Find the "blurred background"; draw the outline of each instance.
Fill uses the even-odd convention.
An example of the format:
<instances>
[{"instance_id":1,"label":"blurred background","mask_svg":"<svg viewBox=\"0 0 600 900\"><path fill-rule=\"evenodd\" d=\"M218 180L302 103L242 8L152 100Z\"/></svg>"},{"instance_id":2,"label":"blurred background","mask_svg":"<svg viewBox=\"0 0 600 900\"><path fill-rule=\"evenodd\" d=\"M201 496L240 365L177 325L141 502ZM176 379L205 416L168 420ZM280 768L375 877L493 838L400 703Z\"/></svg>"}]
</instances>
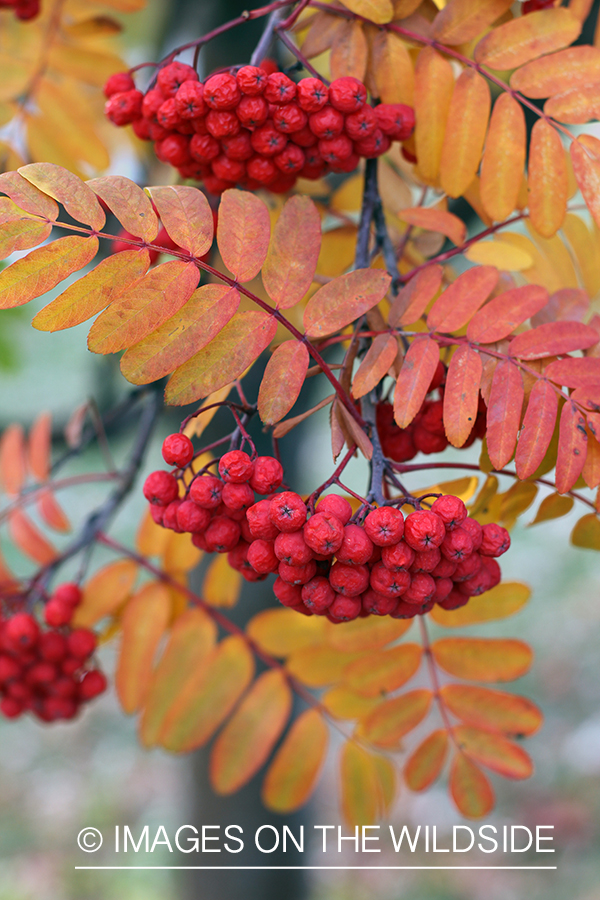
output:
<instances>
[{"instance_id":1,"label":"blurred background","mask_svg":"<svg viewBox=\"0 0 600 900\"><path fill-rule=\"evenodd\" d=\"M521 859L444 854L443 865L553 864L557 871L290 871L286 872L78 871L74 866L93 865L96 857L83 854L76 845L77 832L89 825L111 834L115 826L128 824L135 835L146 823L152 835L161 824L171 837L181 824L242 824L247 834L264 823L311 829L313 823L341 824L335 766L325 769L312 804L296 816L276 817L262 809L257 796L262 773L233 798L215 798L207 784L205 752L174 758L160 751L144 751L137 742L135 722L124 717L111 693L94 702L77 722L43 727L30 720L0 721L0 900L153 900L159 898L210 900L225 896L314 900L494 900L498 898L565 900L600 900L600 568L595 553L569 546L568 535L581 510L559 520L528 528L535 506L513 530L513 548L503 559L503 579L526 581L534 591L529 605L514 618L469 629L469 634L513 636L529 641L535 652L534 669L513 688L533 699L544 711L545 727L526 743L537 769L530 781L515 783L492 777L499 803L487 822L492 824L553 825L557 852L542 859L526 852ZM15 420L27 428L42 409L52 411L58 436L74 409L91 397L106 411L128 391L114 358L97 357L86 351L84 326L52 335L34 331L29 322L48 297L16 312L0 313L0 430ZM131 65L160 57L174 47L239 14L244 5L226 0L150 0L147 10L125 18L122 53ZM291 482L298 491L310 491L330 473L326 414L313 416L311 429L282 443ZM390 819L395 826L437 825L442 847L453 824L465 823L453 808L443 783L420 796L402 789ZM202 60L206 70L248 59L261 27L252 22L211 45ZM385 841L380 855L327 854L327 865L436 865L441 859L421 852L399 860ZM246 865L324 865L321 853L264 856L249 850L232 861ZM162 170L147 168L124 146L115 156L110 171L155 184ZM144 507L140 490L120 513L111 533L130 544ZM100 486L73 492L62 499L75 523L104 495ZM274 598L260 583L245 595L235 613L240 624ZM162 436L179 425L172 410L161 419L145 462L145 472L159 467ZM186 865L190 862L164 848L135 857L137 865ZM109 436L117 460L125 456L135 429ZM100 457L93 449L73 465L78 472L102 468ZM366 471L358 461L350 467L347 481L361 491ZM111 648L103 650L104 669L112 671ZM478 448L472 448L470 459L462 450L460 460L477 462ZM100 855L96 864L113 864L114 857Z\"/></svg>"}]
</instances>

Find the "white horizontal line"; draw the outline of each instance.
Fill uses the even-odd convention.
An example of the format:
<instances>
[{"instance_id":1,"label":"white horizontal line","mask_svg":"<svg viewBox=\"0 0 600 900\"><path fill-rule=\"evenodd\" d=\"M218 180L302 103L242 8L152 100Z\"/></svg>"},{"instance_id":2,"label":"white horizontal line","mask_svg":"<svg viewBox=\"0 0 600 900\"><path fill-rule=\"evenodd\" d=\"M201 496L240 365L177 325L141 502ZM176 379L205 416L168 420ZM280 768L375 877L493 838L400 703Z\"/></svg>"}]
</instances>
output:
<instances>
[{"instance_id":1,"label":"white horizontal line","mask_svg":"<svg viewBox=\"0 0 600 900\"><path fill-rule=\"evenodd\" d=\"M556 870L558 866L75 866L75 870L225 870L259 870L263 871L278 870L408 870Z\"/></svg>"}]
</instances>

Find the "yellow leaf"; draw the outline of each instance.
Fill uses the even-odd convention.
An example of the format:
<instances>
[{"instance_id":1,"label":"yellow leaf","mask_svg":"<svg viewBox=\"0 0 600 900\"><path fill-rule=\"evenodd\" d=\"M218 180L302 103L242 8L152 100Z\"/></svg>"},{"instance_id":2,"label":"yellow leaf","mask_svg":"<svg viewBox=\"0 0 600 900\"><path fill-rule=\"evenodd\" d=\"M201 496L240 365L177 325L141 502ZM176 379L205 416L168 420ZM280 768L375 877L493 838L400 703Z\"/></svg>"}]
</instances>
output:
<instances>
[{"instance_id":1,"label":"yellow leaf","mask_svg":"<svg viewBox=\"0 0 600 900\"><path fill-rule=\"evenodd\" d=\"M526 148L525 117L521 106L508 92L500 95L494 104L481 167L480 191L482 204L493 221L504 221L517 206L519 187L523 176Z\"/></svg>"},{"instance_id":2,"label":"yellow leaf","mask_svg":"<svg viewBox=\"0 0 600 900\"><path fill-rule=\"evenodd\" d=\"M331 47L330 68L332 79L351 76L363 82L367 65L368 51L368 46L361 21L355 20L341 23L337 30Z\"/></svg>"},{"instance_id":3,"label":"yellow leaf","mask_svg":"<svg viewBox=\"0 0 600 900\"><path fill-rule=\"evenodd\" d=\"M519 611L528 601L531 595L531 591L526 585L515 582L503 582L480 596L470 598L469 603L463 607L455 610L447 611L436 605L429 615L436 623L445 627L459 627L508 617Z\"/></svg>"},{"instance_id":4,"label":"yellow leaf","mask_svg":"<svg viewBox=\"0 0 600 900\"><path fill-rule=\"evenodd\" d=\"M513 69L543 55L570 45L580 35L582 23L571 11L565 8L553 8L534 12L524 16L520 16L497 27L488 33L475 47L475 60L480 64L496 70Z\"/></svg>"},{"instance_id":5,"label":"yellow leaf","mask_svg":"<svg viewBox=\"0 0 600 900\"><path fill-rule=\"evenodd\" d=\"M600 550L600 519L593 512L582 517L575 525L571 534L571 543L575 546L589 549Z\"/></svg>"},{"instance_id":6,"label":"yellow leaf","mask_svg":"<svg viewBox=\"0 0 600 900\"><path fill-rule=\"evenodd\" d=\"M533 259L526 251L498 239L486 241L480 241L470 246L464 255L469 261L483 265L492 265L499 269L509 271L522 271L530 268L533 264Z\"/></svg>"},{"instance_id":7,"label":"yellow leaf","mask_svg":"<svg viewBox=\"0 0 600 900\"><path fill-rule=\"evenodd\" d=\"M472 69L465 69L455 84L447 120L452 124L445 134L440 163L440 178L442 187L449 196L458 197L469 187L478 169L485 139L490 111L491 100L489 88L484 78Z\"/></svg>"},{"instance_id":8,"label":"yellow leaf","mask_svg":"<svg viewBox=\"0 0 600 900\"><path fill-rule=\"evenodd\" d=\"M286 663L286 668L291 675L303 683L312 687L320 687L339 681L347 665L361 656L360 652L350 653L336 650L326 645L313 645L294 651L289 657Z\"/></svg>"},{"instance_id":9,"label":"yellow leaf","mask_svg":"<svg viewBox=\"0 0 600 900\"><path fill-rule=\"evenodd\" d=\"M169 573L178 572L186 572L191 570L197 566L202 556L202 551L195 547L192 543L191 535L187 533L168 532L168 539L162 552L164 569Z\"/></svg>"},{"instance_id":10,"label":"yellow leaf","mask_svg":"<svg viewBox=\"0 0 600 900\"><path fill-rule=\"evenodd\" d=\"M348 741L343 745L340 757L341 802L344 819L351 826L372 825L377 818L378 812L379 777L374 756L353 741Z\"/></svg>"},{"instance_id":11,"label":"yellow leaf","mask_svg":"<svg viewBox=\"0 0 600 900\"><path fill-rule=\"evenodd\" d=\"M431 690L417 689L405 693L398 697L382 702L368 715L360 723L357 730L358 735L381 747L390 747L396 745L399 740L415 728L427 715L431 706L433 696Z\"/></svg>"},{"instance_id":12,"label":"yellow leaf","mask_svg":"<svg viewBox=\"0 0 600 900\"><path fill-rule=\"evenodd\" d=\"M313 791L326 754L328 741L328 729L320 713L314 709L309 709L300 715L295 721L269 767L262 786L261 797L266 807L280 813L290 812L300 807L306 802Z\"/></svg>"},{"instance_id":13,"label":"yellow leaf","mask_svg":"<svg viewBox=\"0 0 600 900\"><path fill-rule=\"evenodd\" d=\"M343 0L343 5L355 13L368 19L376 24L384 24L392 20L394 13L394 9L391 0Z\"/></svg>"},{"instance_id":14,"label":"yellow leaf","mask_svg":"<svg viewBox=\"0 0 600 900\"><path fill-rule=\"evenodd\" d=\"M555 128L544 120L539 119L532 128L529 154L528 177L530 194L529 203L531 222L541 237L551 238L560 227L565 217L568 191L568 180L565 153L560 136Z\"/></svg>"},{"instance_id":15,"label":"yellow leaf","mask_svg":"<svg viewBox=\"0 0 600 900\"><path fill-rule=\"evenodd\" d=\"M138 566L133 560L123 559L105 566L101 569L84 585L82 601L75 611L72 624L77 628L91 628L99 621L106 616L113 615L119 610L131 593L138 574Z\"/></svg>"},{"instance_id":16,"label":"yellow leaf","mask_svg":"<svg viewBox=\"0 0 600 900\"><path fill-rule=\"evenodd\" d=\"M343 682L351 689L360 694L370 697L380 696L387 693L391 693L407 682L418 670L421 662L422 648L419 644L408 643L385 650L372 651L346 667L343 676Z\"/></svg>"},{"instance_id":17,"label":"yellow leaf","mask_svg":"<svg viewBox=\"0 0 600 900\"><path fill-rule=\"evenodd\" d=\"M211 562L208 568L203 582L202 593L203 599L210 605L215 607L228 608L235 606L239 598L243 581L242 574L230 566L226 554L219 554Z\"/></svg>"},{"instance_id":18,"label":"yellow leaf","mask_svg":"<svg viewBox=\"0 0 600 900\"><path fill-rule=\"evenodd\" d=\"M330 714L337 718L352 720L362 718L371 712L380 701L380 697L367 697L344 686L337 686L330 689L322 696L321 701Z\"/></svg>"},{"instance_id":19,"label":"yellow leaf","mask_svg":"<svg viewBox=\"0 0 600 900\"><path fill-rule=\"evenodd\" d=\"M377 88L382 103L402 103L412 106L414 101L414 82L415 78L412 60L406 46L399 36L392 32L380 31L376 36L371 45L372 65L374 69Z\"/></svg>"},{"instance_id":20,"label":"yellow leaf","mask_svg":"<svg viewBox=\"0 0 600 900\"><path fill-rule=\"evenodd\" d=\"M509 9L512 4L510 0L481 0L477 4L470 0L449 0L435 18L433 25L433 35L436 40L451 46L469 42L478 36Z\"/></svg>"},{"instance_id":21,"label":"yellow leaf","mask_svg":"<svg viewBox=\"0 0 600 900\"><path fill-rule=\"evenodd\" d=\"M167 626L171 610L171 598L166 586L158 582L151 582L144 585L128 603L122 617L122 636L115 676L115 687L124 712L130 714L136 712L143 704L147 696L155 656L159 642Z\"/></svg>"},{"instance_id":22,"label":"yellow leaf","mask_svg":"<svg viewBox=\"0 0 600 900\"><path fill-rule=\"evenodd\" d=\"M358 618L350 622L335 624L324 621L325 631L325 639L332 648L349 653L378 649L398 639L408 631L412 624L411 620L403 620L386 617L371 616L366 618Z\"/></svg>"},{"instance_id":23,"label":"yellow leaf","mask_svg":"<svg viewBox=\"0 0 600 900\"><path fill-rule=\"evenodd\" d=\"M264 651L276 657L284 657L298 650L322 643L326 625L325 619L321 617L309 617L303 616L292 610L283 608L274 608L265 610L257 614L251 619L246 628L249 637Z\"/></svg>"},{"instance_id":24,"label":"yellow leaf","mask_svg":"<svg viewBox=\"0 0 600 900\"><path fill-rule=\"evenodd\" d=\"M171 532L154 522L149 507L144 514L136 536L136 548L139 553L144 556L159 556L164 554Z\"/></svg>"}]
</instances>

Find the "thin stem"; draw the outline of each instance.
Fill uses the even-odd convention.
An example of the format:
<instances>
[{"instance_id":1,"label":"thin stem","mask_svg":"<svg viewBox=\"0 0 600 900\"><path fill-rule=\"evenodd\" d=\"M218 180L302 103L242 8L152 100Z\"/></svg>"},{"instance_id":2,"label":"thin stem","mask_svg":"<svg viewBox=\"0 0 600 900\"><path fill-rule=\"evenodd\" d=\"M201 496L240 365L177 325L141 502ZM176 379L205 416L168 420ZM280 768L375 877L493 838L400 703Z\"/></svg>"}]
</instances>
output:
<instances>
[{"instance_id":1,"label":"thin stem","mask_svg":"<svg viewBox=\"0 0 600 900\"><path fill-rule=\"evenodd\" d=\"M266 26L256 47L251 56L250 65L254 66L258 66L266 56L274 37L275 31L278 25L284 17L286 12L286 7L281 7L272 11L269 17Z\"/></svg>"},{"instance_id":2,"label":"thin stem","mask_svg":"<svg viewBox=\"0 0 600 900\"><path fill-rule=\"evenodd\" d=\"M379 196L377 182L377 159L367 159L365 168L364 187L357 237L355 256L355 268L369 268L369 245L374 209Z\"/></svg>"},{"instance_id":3,"label":"thin stem","mask_svg":"<svg viewBox=\"0 0 600 900\"><path fill-rule=\"evenodd\" d=\"M276 32L278 37L286 47L296 58L302 65L313 77L317 78L325 84L328 85L330 84L329 80L327 79L316 70L296 46L286 33L281 29L277 27Z\"/></svg>"},{"instance_id":4,"label":"thin stem","mask_svg":"<svg viewBox=\"0 0 600 900\"><path fill-rule=\"evenodd\" d=\"M456 745L459 750L460 748L455 739L453 726L448 715L448 711L441 694L441 689L436 666L431 649L427 627L424 617L420 615L419 620L419 625L425 658L431 681L433 690L433 696L437 703L444 726L450 739Z\"/></svg>"}]
</instances>

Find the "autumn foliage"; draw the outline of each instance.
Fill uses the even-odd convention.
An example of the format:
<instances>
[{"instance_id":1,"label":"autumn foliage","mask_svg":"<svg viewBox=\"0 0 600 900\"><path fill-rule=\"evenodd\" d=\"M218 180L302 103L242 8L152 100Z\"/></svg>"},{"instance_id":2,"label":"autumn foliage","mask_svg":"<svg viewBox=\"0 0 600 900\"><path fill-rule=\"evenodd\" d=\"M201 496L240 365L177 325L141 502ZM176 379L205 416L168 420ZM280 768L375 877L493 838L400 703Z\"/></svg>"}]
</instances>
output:
<instances>
[{"instance_id":1,"label":"autumn foliage","mask_svg":"<svg viewBox=\"0 0 600 900\"><path fill-rule=\"evenodd\" d=\"M358 109L338 114L338 135L304 137L321 157L308 172L291 133L281 144L299 163L287 182L252 177L270 156L249 120L234 152L200 102L208 84L184 90L189 116L168 105L182 85L167 84L179 52L128 74L110 49L111 17L86 18L76 2L65 12L48 0L39 19L19 26L5 13L15 47L29 29L45 28L52 47L44 67L2 86L6 119L21 118L29 158L8 147L0 187L0 310L14 309L54 291L31 324L52 333L90 321L87 348L96 355L120 354L120 372L133 388L124 413L140 412L137 437L124 470L62 477L52 449L50 418L42 414L29 431L10 425L0 440L0 476L5 498L0 517L11 543L22 555L22 573L0 559L3 622L31 603L40 611L57 585L62 564L99 544L115 553L114 562L81 571L82 598L65 628L90 629L119 645L114 684L125 714L137 715L142 745L186 753L210 742L210 778L217 793L234 793L264 766L262 797L269 808L286 813L303 804L315 789L327 750L330 724L342 730L340 800L347 821L368 824L391 809L401 777L412 791L426 790L448 767L449 792L463 816L482 817L492 809L495 794L486 770L515 780L530 776L534 764L520 741L542 726L542 713L531 700L502 688L530 670L533 652L521 639L462 636L468 626L512 616L529 601L527 586L494 580L481 591L451 586L454 604L440 596L411 610L365 604L379 558L341 561L367 580L353 602L317 611L303 601L277 608L270 580L263 583L270 606L240 629L227 618L243 583L282 570L252 568L250 509L294 489L292 472L262 491L245 477L247 499L214 506L216 517L237 523L232 547L205 541L211 515L197 513L200 479L219 472L224 453L246 450L253 465L260 428L270 436L274 460L320 410L328 410L331 437L331 477L298 500L309 524L330 492L345 497L349 525L362 528L376 509L392 509L396 519L430 511L440 497L458 497L477 530L500 535L542 495L531 524L563 516L577 503L584 509L570 537L574 545L600 550L600 320L591 306L600 289L600 142L579 127L600 116L600 48L580 42L592 2L514 5L508 0L366 0L274 2L248 14L265 20L265 36L249 64L290 89L285 103L264 102L275 138L289 127L295 84L309 78L331 99L340 85L360 84ZM109 535L111 518L132 488L163 399L184 409L185 461L166 453L168 490L145 488L150 503L132 548ZM157 144L168 184L141 187L123 176L102 174L108 163L100 88L110 75L108 118L133 126ZM69 540L70 520L56 498L57 491L96 479L112 484L112 493ZM350 114L385 124L387 108L414 110L414 125L372 150L348 136ZM98 115L75 121L66 147L55 118L73 116L63 101L72 92L99 100ZM218 164L171 160L161 146L192 147L192 134L210 135ZM81 452L95 437L80 409L66 429L70 455ZM292 586L330 577L341 542L327 555L314 550L309 577ZM226 59L227 86L239 105L248 66ZM344 471L355 456L364 458L367 484L348 484ZM108 42L91 62L84 46L90 33ZM437 480L450 444L456 479ZM272 42L281 49L281 64L259 69ZM220 437L206 440L207 426L222 409ZM204 565L202 592L191 590L189 574ZM106 0L106 6L132 12L142 2ZM138 82L157 107L145 116ZM423 483L409 491L403 477L417 471ZM213 33L191 42L199 53ZM481 440L478 462L466 448ZM194 70L181 84L201 85ZM243 27L243 17L215 30Z\"/></svg>"}]
</instances>

